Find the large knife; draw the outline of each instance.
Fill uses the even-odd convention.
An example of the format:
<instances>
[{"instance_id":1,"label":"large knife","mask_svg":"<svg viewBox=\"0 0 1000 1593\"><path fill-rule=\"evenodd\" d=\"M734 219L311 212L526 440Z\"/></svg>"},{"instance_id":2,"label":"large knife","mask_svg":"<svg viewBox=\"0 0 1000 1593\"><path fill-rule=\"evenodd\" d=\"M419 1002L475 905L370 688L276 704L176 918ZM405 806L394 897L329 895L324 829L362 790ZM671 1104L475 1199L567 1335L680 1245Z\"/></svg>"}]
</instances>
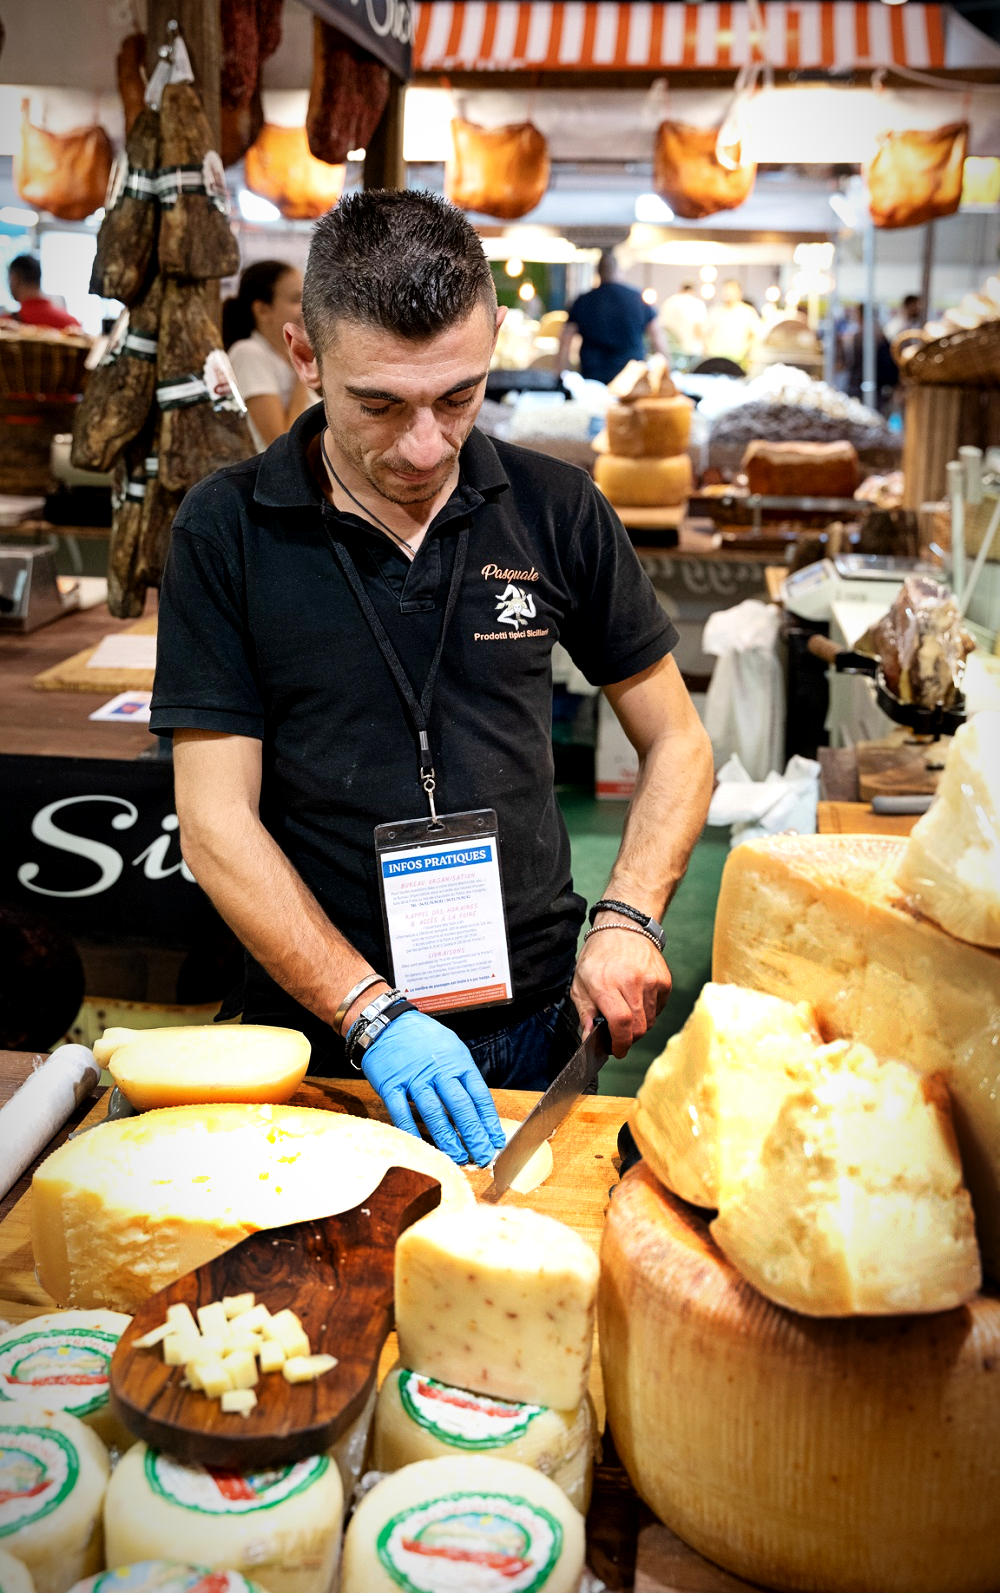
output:
<instances>
[{"instance_id":1,"label":"large knife","mask_svg":"<svg viewBox=\"0 0 1000 1593\"><path fill-rule=\"evenodd\" d=\"M591 1032L545 1092L531 1113L521 1124L494 1162L492 1183L480 1198L491 1203L499 1200L542 1143L550 1137L576 1101L594 1083L611 1053L610 1033L606 1021L600 1017Z\"/></svg>"}]
</instances>

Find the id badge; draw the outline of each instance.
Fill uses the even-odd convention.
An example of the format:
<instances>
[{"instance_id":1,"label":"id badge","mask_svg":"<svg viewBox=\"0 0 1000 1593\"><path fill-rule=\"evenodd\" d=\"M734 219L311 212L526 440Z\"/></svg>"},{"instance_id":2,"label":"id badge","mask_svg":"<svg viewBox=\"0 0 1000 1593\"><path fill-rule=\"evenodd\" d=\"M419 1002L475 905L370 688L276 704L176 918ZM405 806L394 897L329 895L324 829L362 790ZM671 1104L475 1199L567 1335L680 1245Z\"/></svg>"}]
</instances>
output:
<instances>
[{"instance_id":1,"label":"id badge","mask_svg":"<svg viewBox=\"0 0 1000 1593\"><path fill-rule=\"evenodd\" d=\"M497 812L485 809L378 825L374 833L380 893L393 982L420 1010L434 1014L509 1002L512 998L509 946L500 867Z\"/></svg>"}]
</instances>

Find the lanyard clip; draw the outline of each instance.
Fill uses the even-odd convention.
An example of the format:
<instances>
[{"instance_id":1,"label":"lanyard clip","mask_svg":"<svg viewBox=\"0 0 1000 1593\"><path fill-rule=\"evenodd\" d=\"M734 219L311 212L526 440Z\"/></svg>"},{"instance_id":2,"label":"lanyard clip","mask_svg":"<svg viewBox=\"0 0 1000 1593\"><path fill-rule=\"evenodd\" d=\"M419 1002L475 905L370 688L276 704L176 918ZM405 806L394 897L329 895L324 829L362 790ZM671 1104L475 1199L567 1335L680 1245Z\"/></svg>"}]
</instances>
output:
<instances>
[{"instance_id":1,"label":"lanyard clip","mask_svg":"<svg viewBox=\"0 0 1000 1593\"><path fill-rule=\"evenodd\" d=\"M420 750L420 771L421 784L427 796L432 821L435 825L439 822L434 799L434 792L436 788L436 780L428 734L423 730L418 731Z\"/></svg>"}]
</instances>

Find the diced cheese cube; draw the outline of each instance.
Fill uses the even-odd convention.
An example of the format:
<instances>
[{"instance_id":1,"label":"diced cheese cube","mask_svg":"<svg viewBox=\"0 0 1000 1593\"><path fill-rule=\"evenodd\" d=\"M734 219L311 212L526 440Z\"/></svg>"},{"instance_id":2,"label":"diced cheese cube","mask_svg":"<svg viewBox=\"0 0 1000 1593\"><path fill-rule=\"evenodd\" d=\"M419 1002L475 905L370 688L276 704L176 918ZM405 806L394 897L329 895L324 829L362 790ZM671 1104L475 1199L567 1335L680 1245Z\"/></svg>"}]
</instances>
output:
<instances>
[{"instance_id":1,"label":"diced cheese cube","mask_svg":"<svg viewBox=\"0 0 1000 1593\"><path fill-rule=\"evenodd\" d=\"M190 1309L186 1303L177 1303L169 1306L167 1310L166 1319L171 1325L171 1331L176 1332L187 1333L191 1335L197 1334L199 1330Z\"/></svg>"},{"instance_id":2,"label":"diced cheese cube","mask_svg":"<svg viewBox=\"0 0 1000 1593\"><path fill-rule=\"evenodd\" d=\"M249 1291L233 1296L223 1296L222 1303L227 1319L232 1319L246 1314L252 1309L255 1303L255 1294Z\"/></svg>"},{"instance_id":3,"label":"diced cheese cube","mask_svg":"<svg viewBox=\"0 0 1000 1593\"><path fill-rule=\"evenodd\" d=\"M253 1390L248 1388L238 1388L223 1391L220 1402L223 1413L232 1413L246 1417L257 1404L257 1397Z\"/></svg>"},{"instance_id":4,"label":"diced cheese cube","mask_svg":"<svg viewBox=\"0 0 1000 1593\"><path fill-rule=\"evenodd\" d=\"M263 1331L264 1327L271 1319L271 1314L264 1303L258 1302L249 1310L239 1316L238 1321L241 1330Z\"/></svg>"},{"instance_id":5,"label":"diced cheese cube","mask_svg":"<svg viewBox=\"0 0 1000 1593\"><path fill-rule=\"evenodd\" d=\"M282 1347L287 1357L309 1355L311 1346L299 1319L290 1309L285 1309L273 1316L264 1326L265 1337L277 1341Z\"/></svg>"},{"instance_id":6,"label":"diced cheese cube","mask_svg":"<svg viewBox=\"0 0 1000 1593\"><path fill-rule=\"evenodd\" d=\"M481 1205L460 1214L437 1210L402 1233L395 1250L395 1299L400 1358L405 1367L473 1391L564 1410L577 1407L587 1391L598 1275L598 1258L580 1236L561 1223L530 1210Z\"/></svg>"},{"instance_id":7,"label":"diced cheese cube","mask_svg":"<svg viewBox=\"0 0 1000 1593\"><path fill-rule=\"evenodd\" d=\"M207 1337L213 1337L218 1336L224 1343L228 1335L228 1321L226 1311L222 1301L215 1301L200 1307L197 1312L199 1326L203 1335Z\"/></svg>"},{"instance_id":8,"label":"diced cheese cube","mask_svg":"<svg viewBox=\"0 0 1000 1593\"><path fill-rule=\"evenodd\" d=\"M264 1341L260 1334L251 1332L245 1333L239 1331L235 1323L230 1332L226 1347L227 1353L246 1350L256 1357Z\"/></svg>"},{"instance_id":9,"label":"diced cheese cube","mask_svg":"<svg viewBox=\"0 0 1000 1593\"><path fill-rule=\"evenodd\" d=\"M183 1381L186 1386L196 1390L201 1390L202 1386L199 1369L199 1364L196 1360L185 1363Z\"/></svg>"},{"instance_id":10,"label":"diced cheese cube","mask_svg":"<svg viewBox=\"0 0 1000 1593\"><path fill-rule=\"evenodd\" d=\"M226 1355L223 1359L222 1364L234 1389L245 1389L254 1387L258 1381L258 1372L255 1356L249 1351L239 1350Z\"/></svg>"},{"instance_id":11,"label":"diced cheese cube","mask_svg":"<svg viewBox=\"0 0 1000 1593\"><path fill-rule=\"evenodd\" d=\"M199 1380L202 1388L209 1397L216 1398L225 1391L231 1389L233 1385L228 1371L220 1358L195 1363Z\"/></svg>"},{"instance_id":12,"label":"diced cheese cube","mask_svg":"<svg viewBox=\"0 0 1000 1593\"><path fill-rule=\"evenodd\" d=\"M170 1322L166 1321L134 1341L133 1348L151 1348L163 1342L174 1330Z\"/></svg>"},{"instance_id":13,"label":"diced cheese cube","mask_svg":"<svg viewBox=\"0 0 1000 1593\"><path fill-rule=\"evenodd\" d=\"M258 1354L261 1372L266 1373L280 1371L286 1359L284 1350L276 1340L265 1340L259 1349Z\"/></svg>"},{"instance_id":14,"label":"diced cheese cube","mask_svg":"<svg viewBox=\"0 0 1000 1593\"><path fill-rule=\"evenodd\" d=\"M185 1365L192 1357L201 1341L196 1331L191 1333L172 1332L163 1340L163 1357L166 1364L172 1366Z\"/></svg>"},{"instance_id":15,"label":"diced cheese cube","mask_svg":"<svg viewBox=\"0 0 1000 1593\"><path fill-rule=\"evenodd\" d=\"M337 1358L324 1354L289 1357L282 1367L282 1373L286 1381L292 1384L299 1384L314 1380L338 1365Z\"/></svg>"}]
</instances>

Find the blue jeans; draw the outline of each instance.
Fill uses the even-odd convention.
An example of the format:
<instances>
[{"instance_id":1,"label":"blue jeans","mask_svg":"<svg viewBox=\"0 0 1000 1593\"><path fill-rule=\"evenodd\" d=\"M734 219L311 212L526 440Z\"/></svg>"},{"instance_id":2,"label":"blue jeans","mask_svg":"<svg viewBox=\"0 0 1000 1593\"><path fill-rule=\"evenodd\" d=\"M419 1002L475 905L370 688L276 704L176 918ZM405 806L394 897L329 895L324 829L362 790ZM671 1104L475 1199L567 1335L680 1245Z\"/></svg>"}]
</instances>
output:
<instances>
[{"instance_id":1,"label":"blue jeans","mask_svg":"<svg viewBox=\"0 0 1000 1593\"><path fill-rule=\"evenodd\" d=\"M489 1087L544 1091L577 1049L579 1038L576 1013L567 993L563 998L507 1028L501 1028L481 1038L467 1041L469 1050Z\"/></svg>"}]
</instances>

